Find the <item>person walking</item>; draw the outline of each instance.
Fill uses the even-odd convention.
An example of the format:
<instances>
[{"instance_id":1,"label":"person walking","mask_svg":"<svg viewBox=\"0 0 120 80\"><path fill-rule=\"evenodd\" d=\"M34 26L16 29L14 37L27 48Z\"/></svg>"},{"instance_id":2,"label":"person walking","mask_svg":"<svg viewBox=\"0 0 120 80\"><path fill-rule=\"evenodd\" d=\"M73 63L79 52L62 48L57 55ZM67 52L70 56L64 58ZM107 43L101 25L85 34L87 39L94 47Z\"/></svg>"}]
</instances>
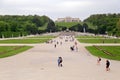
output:
<instances>
[{"instance_id":1,"label":"person walking","mask_svg":"<svg viewBox=\"0 0 120 80\"><path fill-rule=\"evenodd\" d=\"M78 47L76 45L76 52L78 52Z\"/></svg>"},{"instance_id":2,"label":"person walking","mask_svg":"<svg viewBox=\"0 0 120 80\"><path fill-rule=\"evenodd\" d=\"M72 51L74 51L74 46L71 46L70 49Z\"/></svg>"},{"instance_id":3,"label":"person walking","mask_svg":"<svg viewBox=\"0 0 120 80\"><path fill-rule=\"evenodd\" d=\"M106 71L110 71L109 65L110 67L110 61L108 60L106 60Z\"/></svg>"},{"instance_id":4,"label":"person walking","mask_svg":"<svg viewBox=\"0 0 120 80\"><path fill-rule=\"evenodd\" d=\"M56 44L55 43L54 48L56 48Z\"/></svg>"},{"instance_id":5,"label":"person walking","mask_svg":"<svg viewBox=\"0 0 120 80\"><path fill-rule=\"evenodd\" d=\"M99 66L100 64L101 58L99 57L98 56L97 63Z\"/></svg>"},{"instance_id":6,"label":"person walking","mask_svg":"<svg viewBox=\"0 0 120 80\"><path fill-rule=\"evenodd\" d=\"M62 67L63 66L62 63L63 62L62 57L58 57L58 67Z\"/></svg>"},{"instance_id":7,"label":"person walking","mask_svg":"<svg viewBox=\"0 0 120 80\"><path fill-rule=\"evenodd\" d=\"M75 43L75 46L77 46L77 42L75 41L74 45Z\"/></svg>"}]
</instances>

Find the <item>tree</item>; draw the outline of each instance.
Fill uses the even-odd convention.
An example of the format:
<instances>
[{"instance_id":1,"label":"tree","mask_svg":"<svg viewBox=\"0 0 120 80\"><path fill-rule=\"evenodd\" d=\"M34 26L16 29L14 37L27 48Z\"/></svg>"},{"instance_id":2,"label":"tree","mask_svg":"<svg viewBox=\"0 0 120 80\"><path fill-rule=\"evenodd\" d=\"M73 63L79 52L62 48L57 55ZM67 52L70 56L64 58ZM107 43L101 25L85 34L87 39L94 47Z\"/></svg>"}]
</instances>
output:
<instances>
[{"instance_id":1,"label":"tree","mask_svg":"<svg viewBox=\"0 0 120 80\"><path fill-rule=\"evenodd\" d=\"M26 28L24 29L30 34L37 34L38 30L38 29L35 24L32 23L28 23L28 21L25 25Z\"/></svg>"},{"instance_id":2,"label":"tree","mask_svg":"<svg viewBox=\"0 0 120 80\"><path fill-rule=\"evenodd\" d=\"M67 27L62 27L62 31L67 30Z\"/></svg>"},{"instance_id":3,"label":"tree","mask_svg":"<svg viewBox=\"0 0 120 80\"><path fill-rule=\"evenodd\" d=\"M82 25L81 24L77 24L69 28L69 30L81 32L83 31Z\"/></svg>"},{"instance_id":4,"label":"tree","mask_svg":"<svg viewBox=\"0 0 120 80\"><path fill-rule=\"evenodd\" d=\"M7 22L1 21L0 22L0 32L9 31L10 31L10 26Z\"/></svg>"},{"instance_id":5,"label":"tree","mask_svg":"<svg viewBox=\"0 0 120 80\"><path fill-rule=\"evenodd\" d=\"M116 30L117 34L116 32L117 36L120 36L120 18L119 21L118 21L116 26L117 28L117 32Z\"/></svg>"},{"instance_id":6,"label":"tree","mask_svg":"<svg viewBox=\"0 0 120 80\"><path fill-rule=\"evenodd\" d=\"M51 20L49 20L46 31L49 32L55 32L57 29L57 27L56 27L54 22Z\"/></svg>"},{"instance_id":7,"label":"tree","mask_svg":"<svg viewBox=\"0 0 120 80\"><path fill-rule=\"evenodd\" d=\"M120 31L120 18L119 21L117 22L117 26L116 24L118 30Z\"/></svg>"},{"instance_id":8,"label":"tree","mask_svg":"<svg viewBox=\"0 0 120 80\"><path fill-rule=\"evenodd\" d=\"M120 14L94 14L96 15L91 15L91 16L84 20L84 22L88 22L92 24L93 24L93 25L98 27L98 33L102 34L106 34L104 33L108 32L108 34L114 34L115 35L119 33L119 29L117 28L116 24L118 21L120 17ZM118 33L115 32L118 31Z\"/></svg>"},{"instance_id":9,"label":"tree","mask_svg":"<svg viewBox=\"0 0 120 80\"><path fill-rule=\"evenodd\" d=\"M70 26L69 30L74 31L78 31L78 25L75 25L71 27Z\"/></svg>"},{"instance_id":10,"label":"tree","mask_svg":"<svg viewBox=\"0 0 120 80\"><path fill-rule=\"evenodd\" d=\"M11 28L11 31L16 32L18 32L18 24L19 26L18 22L13 21L12 20L10 24Z\"/></svg>"},{"instance_id":11,"label":"tree","mask_svg":"<svg viewBox=\"0 0 120 80\"><path fill-rule=\"evenodd\" d=\"M34 16L32 22L36 24L37 27L41 26L41 21L39 16L35 15Z\"/></svg>"},{"instance_id":12,"label":"tree","mask_svg":"<svg viewBox=\"0 0 120 80\"><path fill-rule=\"evenodd\" d=\"M88 25L85 23L83 23L83 33L85 28L85 32L89 31L88 30Z\"/></svg>"},{"instance_id":13,"label":"tree","mask_svg":"<svg viewBox=\"0 0 120 80\"><path fill-rule=\"evenodd\" d=\"M51 20L46 16L42 16L34 15L35 16L29 15L28 16L22 15L23 16L19 15L20 16L16 15L11 15L13 16L9 15L0 15L0 38L1 36L1 32L4 33L7 35L6 36L7 38L9 35L6 34L8 34L13 34L11 35L15 34L17 38L17 36L16 34L25 34L23 33L28 34L33 34L40 33L38 34L45 32L47 32L47 27L49 30L48 26L52 28L51 29L52 31L56 31L57 29L55 26L53 21ZM45 30L38 30L40 27L44 29Z\"/></svg>"},{"instance_id":14,"label":"tree","mask_svg":"<svg viewBox=\"0 0 120 80\"><path fill-rule=\"evenodd\" d=\"M82 32L82 25L80 24L78 24L76 25L77 29L78 32Z\"/></svg>"},{"instance_id":15,"label":"tree","mask_svg":"<svg viewBox=\"0 0 120 80\"><path fill-rule=\"evenodd\" d=\"M49 19L48 17L44 15L45 16L41 16L40 19L41 25L43 25L50 20Z\"/></svg>"}]
</instances>

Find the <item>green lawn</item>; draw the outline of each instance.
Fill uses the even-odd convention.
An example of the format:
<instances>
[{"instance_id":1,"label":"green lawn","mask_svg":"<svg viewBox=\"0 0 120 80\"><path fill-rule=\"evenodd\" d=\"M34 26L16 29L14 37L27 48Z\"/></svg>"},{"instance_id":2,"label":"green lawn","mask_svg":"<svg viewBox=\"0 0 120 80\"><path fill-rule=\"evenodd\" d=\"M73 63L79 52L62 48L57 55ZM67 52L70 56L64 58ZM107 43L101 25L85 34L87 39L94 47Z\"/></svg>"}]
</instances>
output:
<instances>
[{"instance_id":1,"label":"green lawn","mask_svg":"<svg viewBox=\"0 0 120 80\"><path fill-rule=\"evenodd\" d=\"M55 38L55 36L36 36L34 37L26 37L29 38L49 38L47 39Z\"/></svg>"},{"instance_id":2,"label":"green lawn","mask_svg":"<svg viewBox=\"0 0 120 80\"><path fill-rule=\"evenodd\" d=\"M47 28L47 24L49 23L45 23L45 24L37 29L42 30L46 30Z\"/></svg>"},{"instance_id":3,"label":"green lawn","mask_svg":"<svg viewBox=\"0 0 120 80\"><path fill-rule=\"evenodd\" d=\"M86 23L88 23L86 24L90 27L88 28L95 30L96 29L96 25L95 27L92 23L88 22L84 22Z\"/></svg>"},{"instance_id":4,"label":"green lawn","mask_svg":"<svg viewBox=\"0 0 120 80\"><path fill-rule=\"evenodd\" d=\"M12 56L22 52L31 48L33 47L29 46L0 46L0 58L2 58Z\"/></svg>"},{"instance_id":5,"label":"green lawn","mask_svg":"<svg viewBox=\"0 0 120 80\"><path fill-rule=\"evenodd\" d=\"M120 43L120 39L109 39L103 38L105 39L100 38L102 39L98 38L99 39L95 38L97 39L78 39L79 42L86 43Z\"/></svg>"},{"instance_id":6,"label":"green lawn","mask_svg":"<svg viewBox=\"0 0 120 80\"><path fill-rule=\"evenodd\" d=\"M55 25L61 26L65 26L65 27L69 28L77 24L81 24L81 22L56 22Z\"/></svg>"},{"instance_id":7,"label":"green lawn","mask_svg":"<svg viewBox=\"0 0 120 80\"><path fill-rule=\"evenodd\" d=\"M96 48L93 46L87 46L86 49L93 55L98 57L98 56L103 58L115 60L119 60L120 62L120 46L97 46L102 49L102 50L96 49L98 48ZM106 53L101 50L108 51L106 52L109 52L111 54L113 55L106 54Z\"/></svg>"},{"instance_id":8,"label":"green lawn","mask_svg":"<svg viewBox=\"0 0 120 80\"><path fill-rule=\"evenodd\" d=\"M45 39L47 38L43 39L33 39L35 38L31 39L27 38L29 39L14 39L4 40L0 40L0 44L5 43L20 43L27 44L38 43L42 43L47 41L50 40L49 38Z\"/></svg>"},{"instance_id":9,"label":"green lawn","mask_svg":"<svg viewBox=\"0 0 120 80\"><path fill-rule=\"evenodd\" d=\"M76 36L76 38L79 38L77 39L82 38L105 38L102 36Z\"/></svg>"}]
</instances>

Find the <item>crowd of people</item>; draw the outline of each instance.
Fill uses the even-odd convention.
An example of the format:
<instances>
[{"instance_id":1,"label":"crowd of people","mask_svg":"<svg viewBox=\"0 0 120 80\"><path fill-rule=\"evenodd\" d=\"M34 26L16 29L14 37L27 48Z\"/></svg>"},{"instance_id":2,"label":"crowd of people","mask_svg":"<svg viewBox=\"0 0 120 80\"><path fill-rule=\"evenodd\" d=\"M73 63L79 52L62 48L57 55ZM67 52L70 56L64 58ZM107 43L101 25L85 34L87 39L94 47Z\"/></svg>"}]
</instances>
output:
<instances>
[{"instance_id":1,"label":"crowd of people","mask_svg":"<svg viewBox=\"0 0 120 80\"><path fill-rule=\"evenodd\" d=\"M74 37L75 36L59 36L60 41L55 40L51 40L47 43L53 43L54 44L54 48L57 48L58 45L61 45L67 42L72 42L73 44L74 45L70 46L70 50L73 51L77 51L78 53L78 44ZM62 61L63 63L63 59L60 55L60 58L59 56L57 60L58 66L58 67L62 67L63 66ZM106 68L105 66L106 70L106 71L110 71L110 61L108 60L106 60ZM101 63L101 57L98 57L97 61L97 65L100 65Z\"/></svg>"}]
</instances>

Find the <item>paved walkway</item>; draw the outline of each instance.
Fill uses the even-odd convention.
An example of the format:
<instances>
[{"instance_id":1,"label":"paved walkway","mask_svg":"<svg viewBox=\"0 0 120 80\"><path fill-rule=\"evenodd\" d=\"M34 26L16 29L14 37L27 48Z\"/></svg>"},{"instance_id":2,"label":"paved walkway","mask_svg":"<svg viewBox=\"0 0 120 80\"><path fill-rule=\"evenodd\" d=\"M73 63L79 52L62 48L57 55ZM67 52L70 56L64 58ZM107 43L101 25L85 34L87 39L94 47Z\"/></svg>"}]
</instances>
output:
<instances>
[{"instance_id":1,"label":"paved walkway","mask_svg":"<svg viewBox=\"0 0 120 80\"><path fill-rule=\"evenodd\" d=\"M39 44L32 44L33 48L22 53L11 57L0 59L0 80L120 80L119 76L120 74L120 62L118 61L110 61L111 63L111 70L110 72L106 72L105 69L105 59L102 59L101 65L96 65L96 62L97 58L91 55L84 47L86 44L79 43L78 46L79 49L78 52L74 51L75 52L70 51L69 47L75 44L73 43L75 42L64 42L64 39L60 40L59 38L54 39L57 41L62 41L63 43L61 46L59 43L55 49L54 46L55 43L51 44L45 44L47 43ZM58 67L57 64L57 59L59 56L63 57L63 67ZM8 44L3 44L6 45ZM23 45L25 44L20 44ZM11 45L13 45L12 43ZM19 45L18 43L17 45ZM89 45L91 45L90 43Z\"/></svg>"}]
</instances>

